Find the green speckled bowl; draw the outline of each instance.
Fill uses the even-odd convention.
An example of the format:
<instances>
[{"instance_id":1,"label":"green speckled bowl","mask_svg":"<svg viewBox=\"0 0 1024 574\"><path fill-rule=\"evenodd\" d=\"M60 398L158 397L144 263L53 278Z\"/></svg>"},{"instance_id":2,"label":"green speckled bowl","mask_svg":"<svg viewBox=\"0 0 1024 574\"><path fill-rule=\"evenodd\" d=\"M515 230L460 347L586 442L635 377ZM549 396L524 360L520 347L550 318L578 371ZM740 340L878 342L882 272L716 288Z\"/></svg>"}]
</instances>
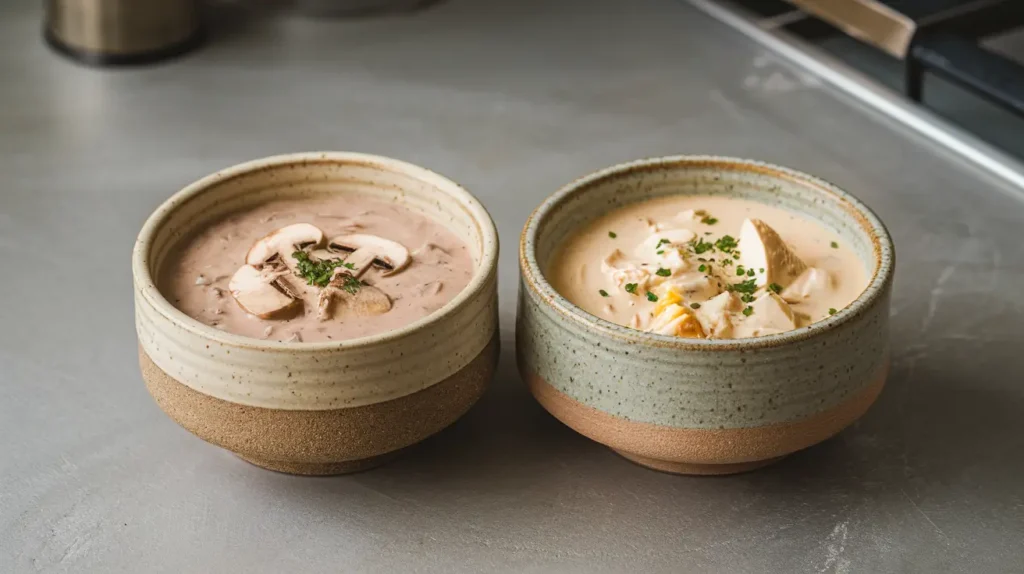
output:
<instances>
[{"instance_id":1,"label":"green speckled bowl","mask_svg":"<svg viewBox=\"0 0 1024 574\"><path fill-rule=\"evenodd\" d=\"M894 245L880 220L862 202L827 182L793 170L752 161L722 157L680 156L638 161L607 168L565 186L539 206L525 224L520 244L521 279L517 323L517 355L520 372L538 401L557 418L580 433L611 448L632 461L659 470L687 474L725 474L753 469L829 438L862 416L881 392L888 370L888 316L894 265ZM812 217L836 232L857 251L872 279L857 301L830 318L787 333L737 340L685 339L636 331L590 315L555 292L542 273L565 239L594 218L630 203L675 194L725 195L751 199Z\"/></svg>"}]
</instances>

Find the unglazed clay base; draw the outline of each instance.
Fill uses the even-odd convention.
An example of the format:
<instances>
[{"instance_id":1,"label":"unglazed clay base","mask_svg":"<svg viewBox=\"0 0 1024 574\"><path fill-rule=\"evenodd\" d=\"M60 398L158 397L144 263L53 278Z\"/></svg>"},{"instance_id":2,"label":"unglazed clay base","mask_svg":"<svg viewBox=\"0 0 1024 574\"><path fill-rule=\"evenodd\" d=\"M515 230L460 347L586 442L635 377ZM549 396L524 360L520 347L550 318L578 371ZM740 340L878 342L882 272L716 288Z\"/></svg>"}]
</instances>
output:
<instances>
[{"instance_id":1,"label":"unglazed clay base","mask_svg":"<svg viewBox=\"0 0 1024 574\"><path fill-rule=\"evenodd\" d=\"M876 399L884 385L888 370L887 364L877 377L841 404L799 421L749 428L703 429L676 428L631 421L605 413L572 399L535 375L526 373L525 378L533 395L547 411L571 428L589 438L610 447L620 455L637 464L660 471L679 474L706 475L732 474L753 470L772 463L791 453L816 444L833 436L862 416Z\"/></svg>"},{"instance_id":2,"label":"unglazed clay base","mask_svg":"<svg viewBox=\"0 0 1024 574\"><path fill-rule=\"evenodd\" d=\"M398 450L421 441L445 428L465 413L480 397L492 376L498 353L499 343L496 333L485 348L465 367L446 379L423 390L388 401L355 407L329 410L288 410L246 406L205 395L179 382L155 365L145 351L140 349L140 364L147 388L163 411L183 427L204 440L233 452L248 462L272 470L294 474L313 475L338 474L361 471L387 462Z\"/></svg>"}]
</instances>

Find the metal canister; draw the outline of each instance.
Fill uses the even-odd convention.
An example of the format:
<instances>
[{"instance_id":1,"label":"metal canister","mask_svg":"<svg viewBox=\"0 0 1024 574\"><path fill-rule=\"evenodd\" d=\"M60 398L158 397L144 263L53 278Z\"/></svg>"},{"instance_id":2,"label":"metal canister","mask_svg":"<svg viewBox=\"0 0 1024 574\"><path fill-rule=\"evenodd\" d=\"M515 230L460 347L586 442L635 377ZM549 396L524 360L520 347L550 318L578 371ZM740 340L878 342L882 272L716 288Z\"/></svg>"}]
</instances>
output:
<instances>
[{"instance_id":1,"label":"metal canister","mask_svg":"<svg viewBox=\"0 0 1024 574\"><path fill-rule=\"evenodd\" d=\"M122 65L147 63L175 56L194 48L201 43L202 33L199 0L47 0L44 32L47 42L60 53L82 62L95 65Z\"/></svg>"}]
</instances>

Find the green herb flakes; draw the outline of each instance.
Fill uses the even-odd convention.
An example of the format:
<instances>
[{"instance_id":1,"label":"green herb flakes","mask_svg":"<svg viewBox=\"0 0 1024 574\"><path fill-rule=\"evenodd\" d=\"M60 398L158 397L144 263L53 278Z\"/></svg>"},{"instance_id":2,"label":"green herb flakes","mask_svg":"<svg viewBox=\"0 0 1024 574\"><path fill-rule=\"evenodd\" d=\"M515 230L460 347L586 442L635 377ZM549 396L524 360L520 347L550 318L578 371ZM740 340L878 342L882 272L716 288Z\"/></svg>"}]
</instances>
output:
<instances>
[{"instance_id":1,"label":"green herb flakes","mask_svg":"<svg viewBox=\"0 0 1024 574\"><path fill-rule=\"evenodd\" d=\"M738 245L736 239L729 235L724 235L715 242L715 247L721 251L725 252L729 252L735 249Z\"/></svg>"},{"instance_id":2,"label":"green herb flakes","mask_svg":"<svg viewBox=\"0 0 1024 574\"><path fill-rule=\"evenodd\" d=\"M636 294L636 292L638 285L637 283L627 283L624 287L625 291L631 294Z\"/></svg>"},{"instance_id":3,"label":"green herb flakes","mask_svg":"<svg viewBox=\"0 0 1024 574\"><path fill-rule=\"evenodd\" d=\"M830 308L828 311L830 316L836 314L837 312L838 311L834 308Z\"/></svg>"},{"instance_id":4,"label":"green herb flakes","mask_svg":"<svg viewBox=\"0 0 1024 574\"><path fill-rule=\"evenodd\" d=\"M615 239L617 236L616 232L610 231L609 230L608 235L610 238Z\"/></svg>"},{"instance_id":5,"label":"green herb flakes","mask_svg":"<svg viewBox=\"0 0 1024 574\"><path fill-rule=\"evenodd\" d=\"M663 268L659 268L655 273L657 275L663 277L667 277L671 276L671 271L668 269Z\"/></svg>"},{"instance_id":6,"label":"green herb flakes","mask_svg":"<svg viewBox=\"0 0 1024 574\"><path fill-rule=\"evenodd\" d=\"M701 219L701 223L708 225L713 225L717 223L719 219L709 216L705 216Z\"/></svg>"},{"instance_id":7,"label":"green herb flakes","mask_svg":"<svg viewBox=\"0 0 1024 574\"><path fill-rule=\"evenodd\" d=\"M833 241L830 244L832 248L837 249L839 248L839 246L837 242Z\"/></svg>"},{"instance_id":8,"label":"green herb flakes","mask_svg":"<svg viewBox=\"0 0 1024 574\"><path fill-rule=\"evenodd\" d=\"M599 293L602 297L608 297L609 295L609 293L605 290L600 288Z\"/></svg>"},{"instance_id":9,"label":"green herb flakes","mask_svg":"<svg viewBox=\"0 0 1024 574\"><path fill-rule=\"evenodd\" d=\"M354 269L353 265L342 261L341 258L323 261L319 261L313 260L305 251L295 251L292 255L298 262L296 267L299 275L306 280L308 285L314 285L322 288L327 286L330 282L334 274L334 270L339 267L344 267L350 269ZM351 288L358 290L358 280ZM343 288L347 289L350 285L346 284Z\"/></svg>"},{"instance_id":10,"label":"green herb flakes","mask_svg":"<svg viewBox=\"0 0 1024 574\"><path fill-rule=\"evenodd\" d=\"M652 292L648 291L646 294L646 299L647 297L648 301L654 302L658 301L658 296Z\"/></svg>"},{"instance_id":11,"label":"green herb flakes","mask_svg":"<svg viewBox=\"0 0 1024 574\"><path fill-rule=\"evenodd\" d=\"M756 279L750 279L729 285L727 288L730 291L741 293L753 293L757 290Z\"/></svg>"},{"instance_id":12,"label":"green herb flakes","mask_svg":"<svg viewBox=\"0 0 1024 574\"><path fill-rule=\"evenodd\" d=\"M705 242L702 237L697 239L696 243L691 243L695 254L702 254L714 248L713 243Z\"/></svg>"},{"instance_id":13,"label":"green herb flakes","mask_svg":"<svg viewBox=\"0 0 1024 574\"><path fill-rule=\"evenodd\" d=\"M737 276L744 276L745 274L745 269L743 266L739 266L736 268L736 272Z\"/></svg>"},{"instance_id":14,"label":"green herb flakes","mask_svg":"<svg viewBox=\"0 0 1024 574\"><path fill-rule=\"evenodd\" d=\"M698 267L698 271L701 272L705 272L707 269L708 268L706 264L702 264Z\"/></svg>"},{"instance_id":15,"label":"green herb flakes","mask_svg":"<svg viewBox=\"0 0 1024 574\"><path fill-rule=\"evenodd\" d=\"M777 294L782 292L781 291L783 290L782 286L776 283L772 283L768 285L769 290Z\"/></svg>"},{"instance_id":16,"label":"green herb flakes","mask_svg":"<svg viewBox=\"0 0 1024 574\"><path fill-rule=\"evenodd\" d=\"M753 277L755 276L755 272L752 268L747 270L746 275L749 277Z\"/></svg>"},{"instance_id":17,"label":"green herb flakes","mask_svg":"<svg viewBox=\"0 0 1024 574\"><path fill-rule=\"evenodd\" d=\"M748 306L744 308L742 312L744 316L748 316L748 317L754 313L754 311L752 307L748 305Z\"/></svg>"},{"instance_id":18,"label":"green herb flakes","mask_svg":"<svg viewBox=\"0 0 1024 574\"><path fill-rule=\"evenodd\" d=\"M690 304L690 307L695 310L700 308L701 306L701 304L696 302Z\"/></svg>"}]
</instances>

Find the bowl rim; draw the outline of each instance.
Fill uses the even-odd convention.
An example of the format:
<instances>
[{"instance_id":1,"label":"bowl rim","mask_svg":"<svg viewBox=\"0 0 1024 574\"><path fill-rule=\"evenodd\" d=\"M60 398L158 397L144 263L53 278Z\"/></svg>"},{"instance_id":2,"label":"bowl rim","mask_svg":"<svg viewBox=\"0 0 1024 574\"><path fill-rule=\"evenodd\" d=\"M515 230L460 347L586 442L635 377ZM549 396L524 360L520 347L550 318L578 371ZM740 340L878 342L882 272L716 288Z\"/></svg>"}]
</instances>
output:
<instances>
[{"instance_id":1,"label":"bowl rim","mask_svg":"<svg viewBox=\"0 0 1024 574\"><path fill-rule=\"evenodd\" d=\"M283 352L310 352L355 349L386 344L427 328L453 314L467 302L488 288L492 276L496 274L499 250L499 237L493 219L477 198L456 182L427 168L385 156L347 151L315 151L283 154L247 161L215 172L191 183L167 199L147 218L138 235L132 252L132 270L135 289L161 317L191 334L226 346ZM360 165L405 174L430 184L459 202L471 217L480 235L482 248L480 261L469 283L452 299L439 309L397 329L373 335L336 341L316 342L288 342L260 340L215 329L189 316L172 305L160 291L149 267L150 251L156 234L180 205L224 182L261 171L273 170L294 165L310 165L319 163Z\"/></svg>"},{"instance_id":2,"label":"bowl rim","mask_svg":"<svg viewBox=\"0 0 1024 574\"><path fill-rule=\"evenodd\" d=\"M520 237L519 254L520 269L524 285L538 294L543 301L565 318L576 323L582 329L629 343L638 343L654 347L693 351L741 351L773 348L821 336L852 321L870 309L877 300L884 296L892 280L895 262L895 249L888 231L878 216L859 199L828 181L797 170L759 161L726 156L704 155L675 155L641 159L613 165L580 177L565 185L547 198L531 213L524 226ZM869 283L853 302L833 315L800 328L782 333L737 339L691 339L645 332L619 325L591 314L574 304L557 292L547 280L536 259L535 250L537 234L546 217L567 199L603 183L638 171L703 168L754 173L810 187L837 200L847 213L864 231L871 241L875 265Z\"/></svg>"}]
</instances>

